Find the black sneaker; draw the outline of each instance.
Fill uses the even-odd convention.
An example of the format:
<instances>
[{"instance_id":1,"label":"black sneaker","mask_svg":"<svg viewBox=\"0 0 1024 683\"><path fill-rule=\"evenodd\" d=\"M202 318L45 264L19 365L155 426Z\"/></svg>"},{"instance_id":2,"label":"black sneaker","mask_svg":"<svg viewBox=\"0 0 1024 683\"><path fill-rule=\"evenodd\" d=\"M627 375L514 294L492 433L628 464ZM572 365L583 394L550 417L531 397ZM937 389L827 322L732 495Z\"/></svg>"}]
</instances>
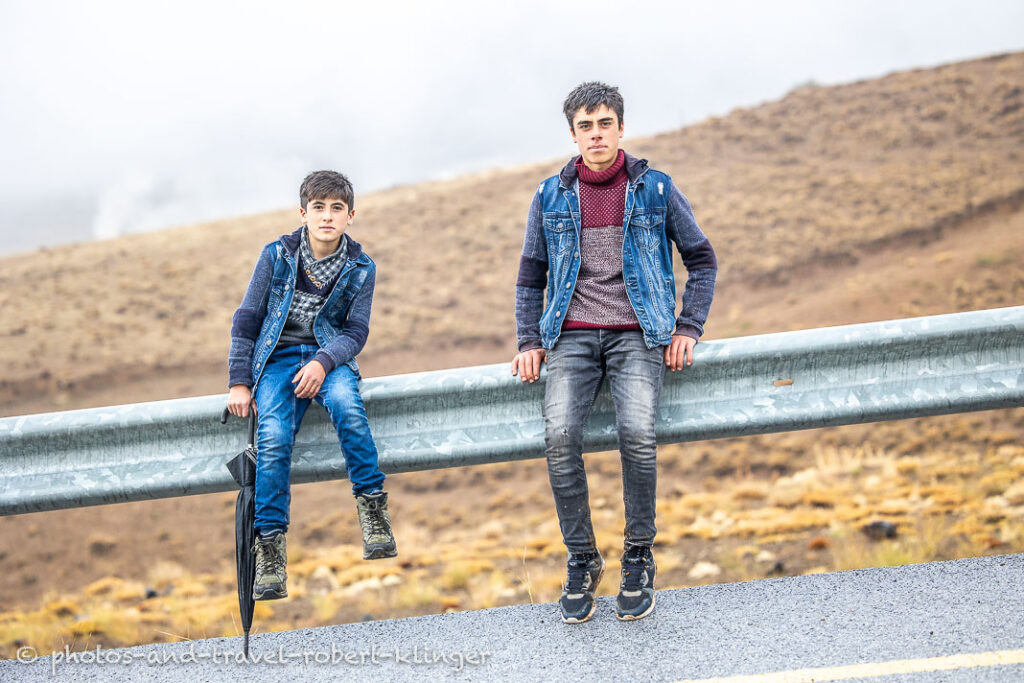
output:
<instances>
[{"instance_id":1,"label":"black sneaker","mask_svg":"<svg viewBox=\"0 0 1024 683\"><path fill-rule=\"evenodd\" d=\"M616 599L616 615L619 620L638 620L653 612L655 601L654 581L656 572L656 565L651 548L646 546L629 546L622 557L622 578L618 595Z\"/></svg>"},{"instance_id":2,"label":"black sneaker","mask_svg":"<svg viewBox=\"0 0 1024 683\"><path fill-rule=\"evenodd\" d=\"M590 619L595 609L594 594L603 574L605 566L603 558L597 553L586 553L570 554L567 566L567 578L559 602L563 623L582 623Z\"/></svg>"},{"instance_id":3,"label":"black sneaker","mask_svg":"<svg viewBox=\"0 0 1024 683\"><path fill-rule=\"evenodd\" d=\"M254 546L255 558L255 576L253 590L254 600L267 600L278 599L287 597L286 581L287 577L286 569L287 561L285 534L281 532L275 532L267 537L257 536Z\"/></svg>"}]
</instances>

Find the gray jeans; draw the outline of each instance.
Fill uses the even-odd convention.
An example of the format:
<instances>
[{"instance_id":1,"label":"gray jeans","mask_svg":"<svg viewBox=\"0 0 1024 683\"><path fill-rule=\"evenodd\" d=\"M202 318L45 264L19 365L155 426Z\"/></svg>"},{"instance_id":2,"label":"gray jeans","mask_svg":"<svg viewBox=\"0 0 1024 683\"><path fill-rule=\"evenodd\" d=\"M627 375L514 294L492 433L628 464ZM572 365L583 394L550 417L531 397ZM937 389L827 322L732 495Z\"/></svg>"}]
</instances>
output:
<instances>
[{"instance_id":1,"label":"gray jeans","mask_svg":"<svg viewBox=\"0 0 1024 683\"><path fill-rule=\"evenodd\" d=\"M647 348L640 331L584 330L567 330L562 332L554 348L547 353L547 375L544 407L546 451L549 476L564 543L571 553L596 551L596 543L591 520L587 480L582 456L584 428L603 378L608 377L615 410L622 470L625 517L625 544L651 546L655 539L656 459L655 421L664 376L663 347Z\"/></svg>"}]
</instances>

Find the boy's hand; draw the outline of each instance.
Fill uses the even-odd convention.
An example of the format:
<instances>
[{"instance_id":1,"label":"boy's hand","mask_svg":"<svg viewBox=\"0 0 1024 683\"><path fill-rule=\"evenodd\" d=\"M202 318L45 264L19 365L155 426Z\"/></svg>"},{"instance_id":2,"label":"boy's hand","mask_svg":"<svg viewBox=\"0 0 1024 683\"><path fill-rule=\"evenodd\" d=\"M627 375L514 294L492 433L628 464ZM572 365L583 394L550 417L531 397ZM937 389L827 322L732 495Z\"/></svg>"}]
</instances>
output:
<instances>
[{"instance_id":1,"label":"boy's hand","mask_svg":"<svg viewBox=\"0 0 1024 683\"><path fill-rule=\"evenodd\" d=\"M684 335L673 335L671 344L665 347L665 353L664 357L665 363L672 371L678 371L683 369L684 365L688 366L692 365L693 359L693 353L696 340L691 337Z\"/></svg>"},{"instance_id":2,"label":"boy's hand","mask_svg":"<svg viewBox=\"0 0 1024 683\"><path fill-rule=\"evenodd\" d=\"M542 348L537 349L532 349L518 353L513 359L511 367L511 371L513 376L519 375L522 381L533 383L539 378L542 363L546 361L546 351Z\"/></svg>"},{"instance_id":3,"label":"boy's hand","mask_svg":"<svg viewBox=\"0 0 1024 683\"><path fill-rule=\"evenodd\" d=\"M326 374L324 367L318 361L314 360L304 365L293 378L292 383L297 385L294 392L298 398L312 398L317 395L324 381Z\"/></svg>"},{"instance_id":4,"label":"boy's hand","mask_svg":"<svg viewBox=\"0 0 1024 683\"><path fill-rule=\"evenodd\" d=\"M249 414L250 405L252 401L251 389L245 385L240 384L230 387L228 401L228 409L231 414L243 418L247 418Z\"/></svg>"}]
</instances>

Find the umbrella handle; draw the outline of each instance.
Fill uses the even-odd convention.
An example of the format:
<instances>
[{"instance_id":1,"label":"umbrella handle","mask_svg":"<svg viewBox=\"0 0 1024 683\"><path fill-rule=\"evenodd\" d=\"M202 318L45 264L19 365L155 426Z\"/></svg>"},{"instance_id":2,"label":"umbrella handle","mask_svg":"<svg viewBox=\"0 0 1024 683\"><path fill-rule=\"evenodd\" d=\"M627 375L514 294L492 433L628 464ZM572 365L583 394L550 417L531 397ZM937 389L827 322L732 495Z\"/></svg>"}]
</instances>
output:
<instances>
[{"instance_id":1,"label":"umbrella handle","mask_svg":"<svg viewBox=\"0 0 1024 683\"><path fill-rule=\"evenodd\" d=\"M250 448L254 446L255 442L256 428L256 415L254 410L250 409L247 426L248 432L248 445ZM220 420L221 424L225 424L231 414L226 406L221 413Z\"/></svg>"},{"instance_id":2,"label":"umbrella handle","mask_svg":"<svg viewBox=\"0 0 1024 683\"><path fill-rule=\"evenodd\" d=\"M252 449L255 443L256 429L256 415L254 410L250 409L248 420L248 447Z\"/></svg>"}]
</instances>

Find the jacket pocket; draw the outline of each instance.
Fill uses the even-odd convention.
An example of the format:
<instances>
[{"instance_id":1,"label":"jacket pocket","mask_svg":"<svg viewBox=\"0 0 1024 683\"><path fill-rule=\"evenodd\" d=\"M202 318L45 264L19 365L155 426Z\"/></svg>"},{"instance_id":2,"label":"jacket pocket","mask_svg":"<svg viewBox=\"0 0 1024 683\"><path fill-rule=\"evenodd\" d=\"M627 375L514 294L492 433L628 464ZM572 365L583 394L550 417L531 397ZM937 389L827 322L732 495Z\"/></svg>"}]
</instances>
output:
<instances>
[{"instance_id":1,"label":"jacket pocket","mask_svg":"<svg viewBox=\"0 0 1024 683\"><path fill-rule=\"evenodd\" d=\"M563 217L559 216L550 217L546 216L543 219L543 226L549 254L563 255L573 248L575 240L575 232L572 218L568 216Z\"/></svg>"},{"instance_id":2,"label":"jacket pocket","mask_svg":"<svg viewBox=\"0 0 1024 683\"><path fill-rule=\"evenodd\" d=\"M660 213L641 213L631 216L630 225L639 247L649 251L658 250L664 238L664 216Z\"/></svg>"}]
</instances>

